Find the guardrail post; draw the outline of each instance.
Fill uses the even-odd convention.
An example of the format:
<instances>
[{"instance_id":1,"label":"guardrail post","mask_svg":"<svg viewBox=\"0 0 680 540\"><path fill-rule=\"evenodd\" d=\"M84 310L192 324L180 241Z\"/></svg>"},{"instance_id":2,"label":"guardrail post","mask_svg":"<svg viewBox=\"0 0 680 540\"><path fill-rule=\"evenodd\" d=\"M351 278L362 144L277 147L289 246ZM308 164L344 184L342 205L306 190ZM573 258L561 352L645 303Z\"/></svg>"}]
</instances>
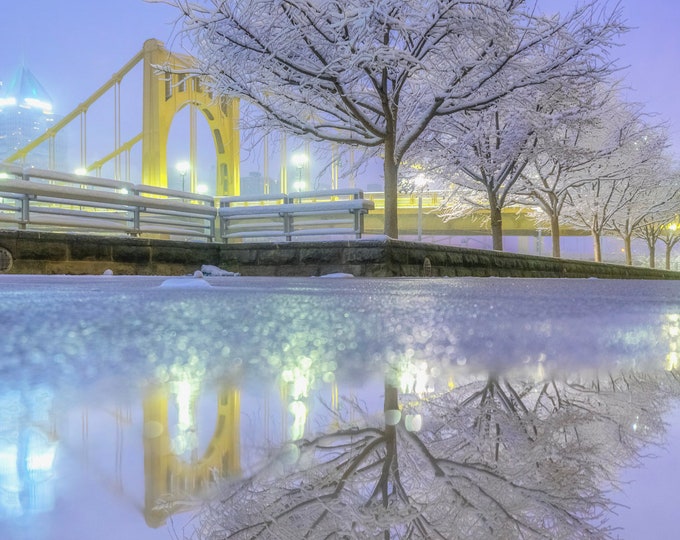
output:
<instances>
[{"instance_id":1,"label":"guardrail post","mask_svg":"<svg viewBox=\"0 0 680 540\"><path fill-rule=\"evenodd\" d=\"M354 220L355 238L360 239L362 235L363 229L363 212L359 210L353 212L354 216Z\"/></svg>"},{"instance_id":2,"label":"guardrail post","mask_svg":"<svg viewBox=\"0 0 680 540\"><path fill-rule=\"evenodd\" d=\"M21 215L20 222L20 229L25 230L27 226L30 221L30 197L27 193L21 197L20 204L20 211Z\"/></svg>"},{"instance_id":3,"label":"guardrail post","mask_svg":"<svg viewBox=\"0 0 680 540\"><path fill-rule=\"evenodd\" d=\"M133 235L137 236L141 234L141 225L140 210L140 206L136 203L135 203L132 210L133 216ZM132 194L139 197L139 190L133 189Z\"/></svg>"},{"instance_id":4,"label":"guardrail post","mask_svg":"<svg viewBox=\"0 0 680 540\"><path fill-rule=\"evenodd\" d=\"M217 240L216 235L216 223L215 223L217 218L215 214L213 216L209 218L210 230L210 237L208 241L213 242Z\"/></svg>"},{"instance_id":5,"label":"guardrail post","mask_svg":"<svg viewBox=\"0 0 680 540\"><path fill-rule=\"evenodd\" d=\"M21 199L20 206L21 204L20 213L21 211L20 224L20 229L25 230L27 226L30 222L30 194L24 194ZM27 173L26 167L24 166L21 172L21 178L23 181L30 182L30 177Z\"/></svg>"},{"instance_id":6,"label":"guardrail post","mask_svg":"<svg viewBox=\"0 0 680 540\"><path fill-rule=\"evenodd\" d=\"M294 228L294 220L293 215L287 212L281 213L283 220L284 230L286 241L292 241L292 235ZM285 204L290 204L294 203L295 197L285 196L284 201Z\"/></svg>"}]
</instances>

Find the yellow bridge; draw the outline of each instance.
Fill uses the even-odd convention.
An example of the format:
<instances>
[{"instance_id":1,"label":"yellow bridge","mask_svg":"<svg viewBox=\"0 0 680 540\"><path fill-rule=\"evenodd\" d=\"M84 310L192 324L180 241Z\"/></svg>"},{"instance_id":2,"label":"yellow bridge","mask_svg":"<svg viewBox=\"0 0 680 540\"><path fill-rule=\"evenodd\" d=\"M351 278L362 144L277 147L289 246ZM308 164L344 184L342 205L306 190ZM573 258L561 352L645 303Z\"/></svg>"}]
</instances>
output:
<instances>
[{"instance_id":1,"label":"yellow bridge","mask_svg":"<svg viewBox=\"0 0 680 540\"><path fill-rule=\"evenodd\" d=\"M222 96L213 96L206 81L191 73L196 61L192 57L169 52L159 40L151 39L144 43L142 50L87 99L53 125L50 129L7 158L6 162L28 166L32 165L32 152L47 148L49 169L55 169L56 138L76 124L79 129L79 168L84 174L132 183L131 162L135 156L141 163L141 184L166 189L169 182L168 141L173 119L186 107L189 111L189 164L198 161L196 126L198 112L207 121L215 153L215 177L210 183L215 197L239 195L241 190L241 160L238 100ZM468 217L445 222L436 213L441 197L437 192L425 192L421 195L402 195L399 201L401 235L489 235L489 228L483 212ZM88 123L91 109L113 93L113 149L104 155L91 156L93 152L89 144ZM142 129L123 139L123 119L121 101L121 86L140 64L142 73ZM525 210L513 208L504 212L504 232L509 235L534 236L540 234ZM374 201L376 209L365 218L365 233L382 235L384 203L382 193L368 193L368 197ZM278 174L278 182L282 192L288 189L287 169L290 160L284 138L278 151L281 162ZM189 192L198 193L197 167L191 166L181 174L189 176ZM337 188L339 180L339 163L333 160L329 169L331 187ZM264 193L269 193L268 154L266 145L264 151ZM304 165L299 163L298 172L302 172ZM96 130L101 131L103 126L96 124ZM581 234L572 230L565 234ZM348 180L353 188L354 178Z\"/></svg>"}]
</instances>

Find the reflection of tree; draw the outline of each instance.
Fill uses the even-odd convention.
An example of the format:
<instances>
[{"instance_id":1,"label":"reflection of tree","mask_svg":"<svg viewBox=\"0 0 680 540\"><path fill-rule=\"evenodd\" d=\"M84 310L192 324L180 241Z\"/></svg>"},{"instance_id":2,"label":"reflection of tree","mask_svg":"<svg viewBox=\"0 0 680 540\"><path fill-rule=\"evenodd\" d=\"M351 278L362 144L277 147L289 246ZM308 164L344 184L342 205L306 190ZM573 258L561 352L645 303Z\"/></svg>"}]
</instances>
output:
<instances>
[{"instance_id":1,"label":"reflection of tree","mask_svg":"<svg viewBox=\"0 0 680 540\"><path fill-rule=\"evenodd\" d=\"M605 518L610 505L605 492L614 482L616 469L634 461L644 444L658 441L663 431L661 416L680 385L672 373L654 377L637 373L621 373L584 381L518 381L492 376L440 395L427 397L402 396L402 407L395 387L385 385L384 421L379 427L368 422L289 444L279 460L242 481L226 485L223 498L205 508L199 537L210 538L610 538Z\"/></svg>"}]
</instances>

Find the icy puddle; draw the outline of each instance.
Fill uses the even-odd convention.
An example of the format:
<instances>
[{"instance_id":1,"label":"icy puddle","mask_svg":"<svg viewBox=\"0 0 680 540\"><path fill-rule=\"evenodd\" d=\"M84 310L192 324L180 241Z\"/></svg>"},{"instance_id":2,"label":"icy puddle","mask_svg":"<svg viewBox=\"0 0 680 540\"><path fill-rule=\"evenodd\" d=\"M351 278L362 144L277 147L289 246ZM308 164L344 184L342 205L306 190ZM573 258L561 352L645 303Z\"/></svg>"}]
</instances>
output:
<instances>
[{"instance_id":1,"label":"icy puddle","mask_svg":"<svg viewBox=\"0 0 680 540\"><path fill-rule=\"evenodd\" d=\"M2 276L0 283L0 538L19 540L90 540L206 538L506 538L675 538L674 508L680 475L680 371L680 284L671 282L589 280L280 278Z\"/></svg>"}]
</instances>

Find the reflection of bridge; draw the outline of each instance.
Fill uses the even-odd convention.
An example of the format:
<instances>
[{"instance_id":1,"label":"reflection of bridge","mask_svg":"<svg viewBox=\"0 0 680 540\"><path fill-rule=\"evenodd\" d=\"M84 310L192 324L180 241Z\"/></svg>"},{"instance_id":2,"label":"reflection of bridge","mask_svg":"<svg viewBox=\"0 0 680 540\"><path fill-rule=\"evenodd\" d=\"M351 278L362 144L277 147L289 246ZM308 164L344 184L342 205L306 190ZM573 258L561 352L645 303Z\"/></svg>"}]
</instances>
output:
<instances>
[{"instance_id":1,"label":"reflection of bridge","mask_svg":"<svg viewBox=\"0 0 680 540\"><path fill-rule=\"evenodd\" d=\"M179 111L188 108L190 114L189 131L190 163L197 163L196 112L200 113L208 123L215 153L215 168L214 189L210 189L216 196L240 194L239 104L237 100L225 98L214 99L203 80L189 73L194 62L191 57L170 52L159 41L152 39L144 43L143 49L87 99L43 134L7 158L6 162L31 166L33 151L47 147L51 168L58 161L55 157L55 139L79 121L79 166L90 176L104 176L111 180L138 183L132 178L131 163L133 156L139 156L141 163L141 184L167 189L169 176L168 139L173 120ZM439 203L436 193L425 193L419 201L417 195L403 195L400 199L400 234L405 235L462 235L489 234L486 220L479 216L454 220L444 223L435 211ZM106 154L92 158L93 153L88 143L88 113L105 99L113 102L113 147ZM125 119L121 105L122 84L140 63L142 67L142 129L123 138ZM510 235L536 235L536 227L524 212L513 209L504 212L504 231ZM381 193L369 196L376 202L376 210L368 215L365 221L367 234L383 234L383 207ZM284 143L279 151L281 161L279 185L286 185L287 154ZM196 166L189 168L189 191L195 193L199 185ZM338 164L334 161L330 169L332 187L338 185ZM107 126L96 125L98 132Z\"/></svg>"},{"instance_id":2,"label":"reflection of bridge","mask_svg":"<svg viewBox=\"0 0 680 540\"><path fill-rule=\"evenodd\" d=\"M178 498L202 492L218 477L227 477L240 473L240 452L239 419L240 415L239 392L231 388L224 388L218 393L217 420L212 436L206 450L199 458L196 454L198 443L196 429L196 401L199 396L199 387L186 389L187 384L185 380L183 385L175 392L174 399L177 409L175 427L178 432L172 437L169 411L170 395L166 388L155 389L144 401L144 431L145 517L148 524L154 528L162 525L169 515L182 510L176 501L167 499L173 496ZM187 448L191 455L185 456ZM165 500L165 506L159 504Z\"/></svg>"}]
</instances>

